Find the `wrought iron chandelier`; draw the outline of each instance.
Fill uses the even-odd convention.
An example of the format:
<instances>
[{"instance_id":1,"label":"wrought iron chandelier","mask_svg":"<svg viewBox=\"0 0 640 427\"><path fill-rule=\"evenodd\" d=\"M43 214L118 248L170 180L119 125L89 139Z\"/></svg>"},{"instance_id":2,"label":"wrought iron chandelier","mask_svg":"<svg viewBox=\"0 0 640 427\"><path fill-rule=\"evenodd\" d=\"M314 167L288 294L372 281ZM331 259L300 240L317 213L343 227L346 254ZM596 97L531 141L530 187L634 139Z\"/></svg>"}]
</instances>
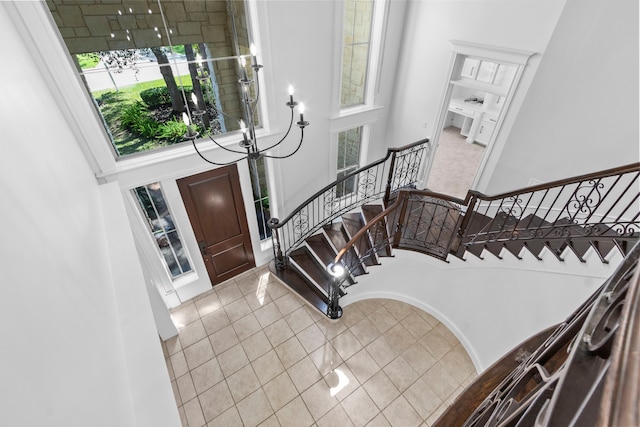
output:
<instances>
[{"instance_id":1,"label":"wrought iron chandelier","mask_svg":"<svg viewBox=\"0 0 640 427\"><path fill-rule=\"evenodd\" d=\"M293 156L301 147L304 136L304 128L310 124L304 120L304 104L294 101L293 96L294 91L292 86L289 86L289 100L285 105L290 108L291 112L290 122L287 130L283 137L276 143L267 147L259 147L256 134L254 118L260 95L259 70L264 67L257 62L256 49L253 43L250 47L251 67L253 71L252 80L247 75L245 56L239 55L239 50L237 34L234 16L236 8L228 1L227 10L230 16L232 33L236 55L239 59L238 64L240 78L238 82L240 88L243 118L239 119L230 116L216 107L213 102L209 104L215 111L237 122L243 135L243 139L239 143L241 150L233 149L224 146L217 142L210 133L207 137L223 150L242 156L234 160L225 163L212 161L204 156L195 143L199 133L193 129L193 116L202 117L207 114L206 105L199 105L197 97L192 93L191 97L196 110L192 112L187 104L187 110L183 115L183 120L187 127L187 133L183 137L190 140L197 154L205 161L213 165L222 166L233 164L245 159L256 160L261 157L282 159ZM300 128L300 139L296 148L289 154L278 156L265 153L281 144L288 137L294 122L294 109L298 105L299 119L295 124ZM203 67L201 56L199 54L196 59L197 65L197 78L202 84L210 78L208 67ZM208 85L203 85L206 91L210 91ZM255 99L251 97L255 93Z\"/></svg>"}]
</instances>

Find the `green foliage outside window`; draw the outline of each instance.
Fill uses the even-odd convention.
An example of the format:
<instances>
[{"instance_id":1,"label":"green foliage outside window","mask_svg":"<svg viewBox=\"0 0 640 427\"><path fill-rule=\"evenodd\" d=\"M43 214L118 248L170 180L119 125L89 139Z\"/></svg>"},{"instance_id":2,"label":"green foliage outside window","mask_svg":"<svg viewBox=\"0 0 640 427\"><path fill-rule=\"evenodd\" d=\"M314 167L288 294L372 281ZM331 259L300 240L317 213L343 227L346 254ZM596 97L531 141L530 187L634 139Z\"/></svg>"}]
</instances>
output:
<instances>
[{"instance_id":1,"label":"green foliage outside window","mask_svg":"<svg viewBox=\"0 0 640 427\"><path fill-rule=\"evenodd\" d=\"M155 87L143 90L140 93L140 97L145 104L150 108L156 108L162 106L166 106L171 105L171 97L169 92L166 86L159 87ZM184 87L183 89L187 98L190 99L192 91L192 87Z\"/></svg>"}]
</instances>

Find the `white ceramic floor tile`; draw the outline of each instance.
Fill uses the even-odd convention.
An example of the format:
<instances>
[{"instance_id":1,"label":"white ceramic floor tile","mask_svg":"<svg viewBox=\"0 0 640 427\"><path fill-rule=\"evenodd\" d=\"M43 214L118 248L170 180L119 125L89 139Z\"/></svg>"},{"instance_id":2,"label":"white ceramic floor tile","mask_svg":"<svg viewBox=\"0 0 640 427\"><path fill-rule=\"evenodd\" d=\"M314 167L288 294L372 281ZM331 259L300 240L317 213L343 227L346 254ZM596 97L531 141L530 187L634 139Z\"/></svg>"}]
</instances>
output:
<instances>
[{"instance_id":1,"label":"white ceramic floor tile","mask_svg":"<svg viewBox=\"0 0 640 427\"><path fill-rule=\"evenodd\" d=\"M430 425L476 375L472 362L454 335L431 315L401 301L378 299L360 301L346 306L342 319L333 322L303 302L263 267L245 273L188 302L172 311L172 317L182 322L179 336L166 341L162 345L180 416L185 427L242 426L345 426L409 426Z\"/></svg>"}]
</instances>

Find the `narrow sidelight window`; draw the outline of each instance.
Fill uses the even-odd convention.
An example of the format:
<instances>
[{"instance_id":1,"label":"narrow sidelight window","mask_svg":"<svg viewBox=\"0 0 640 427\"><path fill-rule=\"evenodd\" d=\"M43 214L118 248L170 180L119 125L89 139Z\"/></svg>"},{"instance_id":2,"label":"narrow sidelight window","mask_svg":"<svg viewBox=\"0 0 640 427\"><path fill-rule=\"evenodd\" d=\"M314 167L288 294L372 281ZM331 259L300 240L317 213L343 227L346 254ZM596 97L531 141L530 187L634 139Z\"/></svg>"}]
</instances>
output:
<instances>
[{"instance_id":1,"label":"narrow sidelight window","mask_svg":"<svg viewBox=\"0 0 640 427\"><path fill-rule=\"evenodd\" d=\"M341 108L359 105L367 103L365 97L368 82L369 62L374 6L374 0L346 0L344 12L343 51L341 89Z\"/></svg>"},{"instance_id":2,"label":"narrow sidelight window","mask_svg":"<svg viewBox=\"0 0 640 427\"><path fill-rule=\"evenodd\" d=\"M136 196L139 204L146 218L151 233L158 247L167 268L172 278L174 279L192 270L188 257L172 218L165 200L159 183L154 183L139 187L134 190Z\"/></svg>"},{"instance_id":3,"label":"narrow sidelight window","mask_svg":"<svg viewBox=\"0 0 640 427\"><path fill-rule=\"evenodd\" d=\"M267 183L267 173L264 156L257 159L249 161L249 169L251 176L254 203L260 236L260 240L264 240L271 237L271 230L267 225L270 218L270 204Z\"/></svg>"},{"instance_id":4,"label":"narrow sidelight window","mask_svg":"<svg viewBox=\"0 0 640 427\"><path fill-rule=\"evenodd\" d=\"M359 168L362 137L362 127L355 128L340 132L338 136L337 179L340 179ZM355 191L355 177L351 177L338 185L336 196L341 197L347 196Z\"/></svg>"}]
</instances>

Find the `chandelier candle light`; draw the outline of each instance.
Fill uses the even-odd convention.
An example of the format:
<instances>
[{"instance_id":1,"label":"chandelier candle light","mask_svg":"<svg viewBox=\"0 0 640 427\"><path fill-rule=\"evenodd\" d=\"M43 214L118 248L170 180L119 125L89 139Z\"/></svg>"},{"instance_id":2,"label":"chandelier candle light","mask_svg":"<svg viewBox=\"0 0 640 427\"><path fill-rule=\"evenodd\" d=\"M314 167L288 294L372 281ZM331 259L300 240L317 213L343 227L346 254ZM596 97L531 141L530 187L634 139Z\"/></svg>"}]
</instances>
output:
<instances>
[{"instance_id":1,"label":"chandelier candle light","mask_svg":"<svg viewBox=\"0 0 640 427\"><path fill-rule=\"evenodd\" d=\"M200 134L193 129L191 116L201 116L206 117L206 105L200 106L196 96L192 93L192 101L195 107L195 111L191 112L188 105L187 110L183 115L183 120L187 127L187 132L184 136L185 139L190 139L197 154L204 160L209 163L220 166L232 164L245 159L255 160L261 157L280 159L292 156L300 149L304 136L304 128L310 124L304 120L304 104L294 101L293 95L294 91L292 86L289 86L289 100L285 105L291 109L291 116L289 126L285 134L277 143L265 148L259 148L256 136L254 117L260 93L258 73L263 66L258 64L255 47L252 43L250 51L251 67L254 71L253 75L254 79L248 79L245 56L240 56L238 63L241 77L238 81L241 91L243 111L243 119L231 118L239 124L243 137L239 144L244 151L235 150L226 147L217 142L211 135L207 135L219 148L242 156L235 160L225 163L214 162L206 158L199 150L195 141ZM278 156L264 153L279 145L288 137L294 121L294 109L298 105L299 119L295 124L300 128L301 134L299 142L294 151L286 155ZM203 65L202 59L199 54L196 59L198 73L197 79L202 82L209 79L209 73ZM212 103L211 107L218 113L230 117L218 109ZM256 99L251 99L251 92L252 84ZM208 93L209 85L202 85Z\"/></svg>"}]
</instances>

